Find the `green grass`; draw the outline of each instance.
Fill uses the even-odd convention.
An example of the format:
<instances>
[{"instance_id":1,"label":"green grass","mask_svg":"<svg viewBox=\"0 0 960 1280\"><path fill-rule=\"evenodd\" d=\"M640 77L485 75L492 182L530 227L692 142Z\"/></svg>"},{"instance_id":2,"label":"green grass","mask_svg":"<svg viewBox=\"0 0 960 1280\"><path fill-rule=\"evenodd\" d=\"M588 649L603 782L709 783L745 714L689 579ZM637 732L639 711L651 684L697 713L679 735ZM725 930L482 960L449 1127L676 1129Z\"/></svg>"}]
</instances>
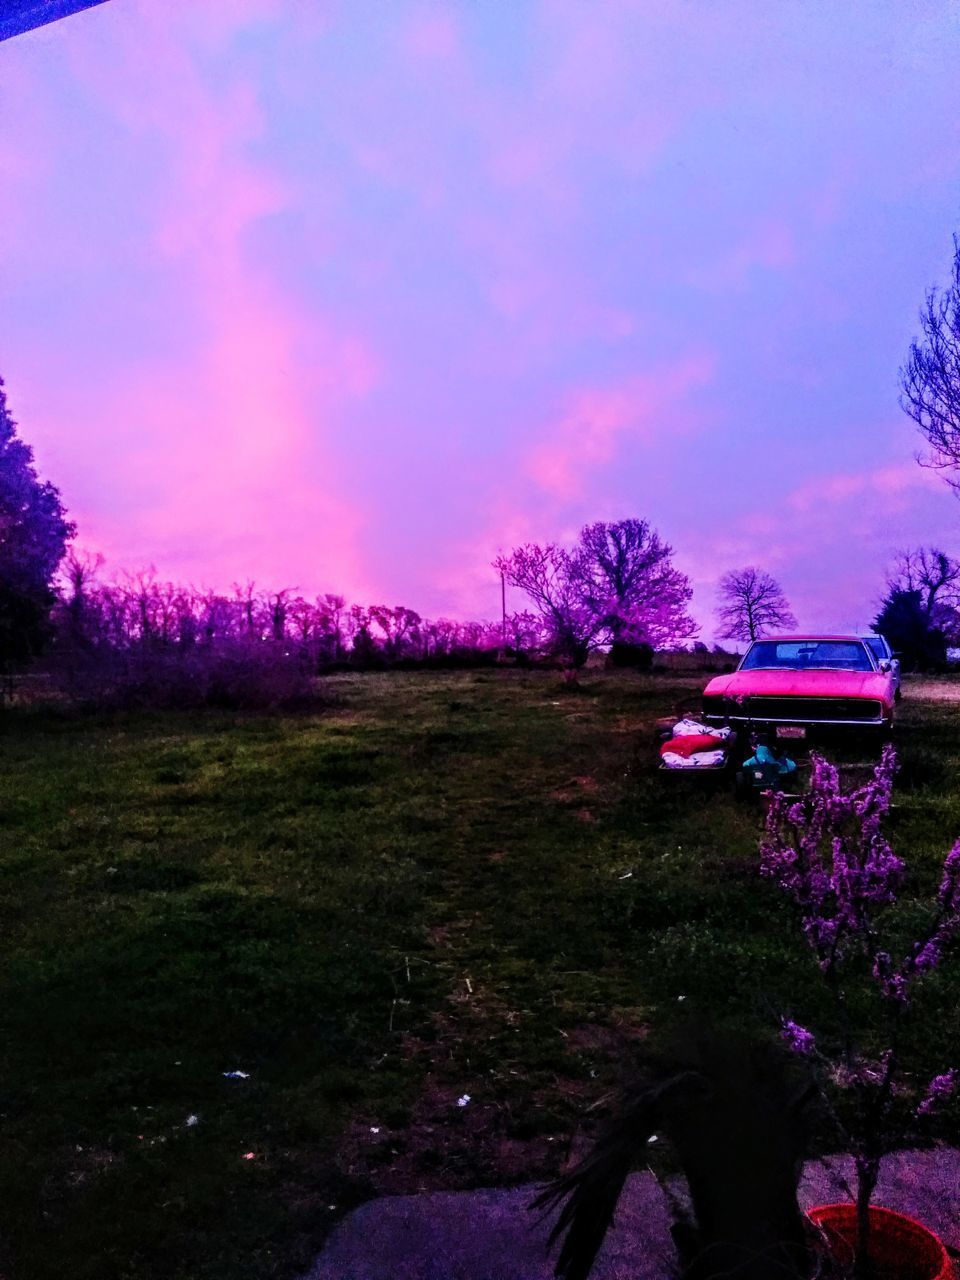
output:
<instances>
[{"instance_id":1,"label":"green grass","mask_svg":"<svg viewBox=\"0 0 960 1280\"><path fill-rule=\"evenodd\" d=\"M20 711L0 715L0 1024L0 1273L25 1280L259 1280L297 1275L340 1214L370 1193L525 1180L555 1171L584 1110L611 1087L633 1045L657 1039L691 1005L737 1025L763 1026L772 1004L815 1018L827 1013L789 908L756 875L757 812L690 779L659 778L652 769L651 722L696 683L667 677L588 675L580 692L564 692L551 674L492 673L332 676L333 709L301 717L142 713L104 717ZM932 892L944 852L960 830L958 702L923 696L960 685L909 689L897 734L904 761L892 831L918 891ZM918 1071L960 1062L959 967L928 984L910 1049ZM955 1114L941 1131L956 1138Z\"/></svg>"}]
</instances>

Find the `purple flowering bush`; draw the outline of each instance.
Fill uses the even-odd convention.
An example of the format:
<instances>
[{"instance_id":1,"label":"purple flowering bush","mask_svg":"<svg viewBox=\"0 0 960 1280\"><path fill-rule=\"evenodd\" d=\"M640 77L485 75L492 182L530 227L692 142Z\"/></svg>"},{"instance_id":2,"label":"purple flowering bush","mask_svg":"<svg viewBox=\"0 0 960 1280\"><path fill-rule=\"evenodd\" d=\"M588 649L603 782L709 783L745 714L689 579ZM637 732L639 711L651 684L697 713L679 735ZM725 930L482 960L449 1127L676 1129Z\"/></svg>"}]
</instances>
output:
<instances>
[{"instance_id":1,"label":"purple flowering bush","mask_svg":"<svg viewBox=\"0 0 960 1280\"><path fill-rule=\"evenodd\" d=\"M906 866L885 837L882 826L889 811L897 763L894 749L888 745L867 784L844 791L838 769L814 753L809 793L799 798L773 794L761 843L761 871L789 895L799 910L804 934L836 1003L839 1033L836 1043L825 1049L808 1028L785 1016L781 1021L780 1037L789 1047L821 1068L821 1085L827 1107L856 1163L860 1274L866 1274L869 1208L883 1156L897 1144L896 1103L909 1093L899 1054L902 1025L909 1016L917 983L939 966L947 949L960 932L960 840L946 856L936 902L924 935L900 950L888 940L891 912L905 880ZM864 1053L864 1039L875 1039L876 1028L854 1028L854 988L864 982L873 989L886 1046L878 1056ZM915 1120L931 1115L960 1085L960 1071L954 1068L933 1077L911 1115ZM854 1105L841 1121L827 1094L826 1079L853 1093Z\"/></svg>"}]
</instances>

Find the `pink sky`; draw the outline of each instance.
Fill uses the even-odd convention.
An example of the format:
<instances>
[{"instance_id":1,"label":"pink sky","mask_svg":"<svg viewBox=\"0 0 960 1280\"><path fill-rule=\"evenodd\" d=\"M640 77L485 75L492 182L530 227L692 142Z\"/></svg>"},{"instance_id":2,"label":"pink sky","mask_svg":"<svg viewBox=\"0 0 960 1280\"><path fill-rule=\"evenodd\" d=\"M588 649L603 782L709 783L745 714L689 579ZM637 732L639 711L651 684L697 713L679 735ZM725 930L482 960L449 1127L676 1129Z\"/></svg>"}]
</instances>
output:
<instances>
[{"instance_id":1,"label":"pink sky","mask_svg":"<svg viewBox=\"0 0 960 1280\"><path fill-rule=\"evenodd\" d=\"M695 586L694 610L710 636L714 582L724 570L752 562L779 576L803 626L866 627L874 614L885 565L898 547L934 542L958 554L956 499L912 458L921 441L897 405L897 377L926 287L945 276L960 209L960 31L952 3L684 3L680 0L520 0L515 4L357 0L116 0L1 45L0 369L15 416L80 527L80 540L118 569L154 564L162 575L222 587L241 579L417 608L423 615L495 616L500 604L492 557L518 540L569 539L586 520L647 516L671 543Z\"/></svg>"}]
</instances>

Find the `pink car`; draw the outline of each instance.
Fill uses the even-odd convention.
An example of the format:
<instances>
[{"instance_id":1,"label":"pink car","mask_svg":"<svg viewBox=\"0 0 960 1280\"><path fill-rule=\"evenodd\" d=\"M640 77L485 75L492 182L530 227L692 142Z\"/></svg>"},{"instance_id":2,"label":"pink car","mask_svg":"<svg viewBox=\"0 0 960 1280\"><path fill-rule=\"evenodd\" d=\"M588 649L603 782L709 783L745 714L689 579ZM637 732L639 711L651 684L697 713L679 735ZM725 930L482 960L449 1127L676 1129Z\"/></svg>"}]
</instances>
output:
<instances>
[{"instance_id":1,"label":"pink car","mask_svg":"<svg viewBox=\"0 0 960 1280\"><path fill-rule=\"evenodd\" d=\"M892 723L897 684L889 662L877 659L863 639L855 636L782 636L754 640L734 673L712 679L703 694L704 720L713 723L771 726L777 738L805 739L813 730L827 727L888 732Z\"/></svg>"}]
</instances>

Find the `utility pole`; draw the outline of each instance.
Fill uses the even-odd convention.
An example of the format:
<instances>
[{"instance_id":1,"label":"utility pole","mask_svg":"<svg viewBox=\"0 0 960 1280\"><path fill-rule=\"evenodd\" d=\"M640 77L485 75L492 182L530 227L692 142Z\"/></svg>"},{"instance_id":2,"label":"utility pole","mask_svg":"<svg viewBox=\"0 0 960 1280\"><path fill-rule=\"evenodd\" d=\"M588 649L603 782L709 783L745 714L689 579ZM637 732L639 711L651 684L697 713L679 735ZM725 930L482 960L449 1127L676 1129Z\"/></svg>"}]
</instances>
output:
<instances>
[{"instance_id":1,"label":"utility pole","mask_svg":"<svg viewBox=\"0 0 960 1280\"><path fill-rule=\"evenodd\" d=\"M502 610L502 644L505 653L506 650L506 619L505 596L505 575L503 570L501 570L501 588Z\"/></svg>"}]
</instances>

